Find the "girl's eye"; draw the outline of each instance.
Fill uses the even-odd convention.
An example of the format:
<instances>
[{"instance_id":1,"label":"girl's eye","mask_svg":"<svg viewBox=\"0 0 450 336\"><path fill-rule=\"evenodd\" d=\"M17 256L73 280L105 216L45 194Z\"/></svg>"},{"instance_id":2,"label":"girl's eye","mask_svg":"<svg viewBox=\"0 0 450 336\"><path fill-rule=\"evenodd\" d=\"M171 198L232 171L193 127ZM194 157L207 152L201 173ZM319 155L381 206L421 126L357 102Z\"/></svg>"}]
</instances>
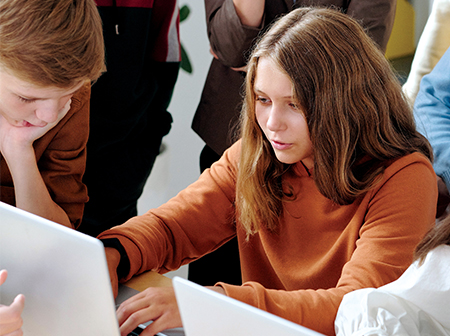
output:
<instances>
[{"instance_id":1,"label":"girl's eye","mask_svg":"<svg viewBox=\"0 0 450 336\"><path fill-rule=\"evenodd\" d=\"M269 103L270 101L270 100L264 97L258 96L256 97L256 101L258 101L262 103L263 104Z\"/></svg>"},{"instance_id":2,"label":"girl's eye","mask_svg":"<svg viewBox=\"0 0 450 336\"><path fill-rule=\"evenodd\" d=\"M18 97L18 98L21 102L28 103L34 102L34 99L30 99L19 96Z\"/></svg>"},{"instance_id":3,"label":"girl's eye","mask_svg":"<svg viewBox=\"0 0 450 336\"><path fill-rule=\"evenodd\" d=\"M292 109L296 109L297 110L298 109L298 105L294 103L290 103L289 105Z\"/></svg>"}]
</instances>

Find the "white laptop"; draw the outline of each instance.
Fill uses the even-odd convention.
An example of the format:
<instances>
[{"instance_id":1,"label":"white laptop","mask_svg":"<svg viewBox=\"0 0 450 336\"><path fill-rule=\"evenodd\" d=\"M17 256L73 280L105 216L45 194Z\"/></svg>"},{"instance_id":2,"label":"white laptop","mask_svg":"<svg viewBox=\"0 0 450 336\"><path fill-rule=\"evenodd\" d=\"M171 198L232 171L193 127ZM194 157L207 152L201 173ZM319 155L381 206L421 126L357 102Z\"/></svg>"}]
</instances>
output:
<instances>
[{"instance_id":1,"label":"white laptop","mask_svg":"<svg viewBox=\"0 0 450 336\"><path fill-rule=\"evenodd\" d=\"M183 324L184 331L186 336L259 336L272 336L276 335L291 336L324 336L319 333L254 307L198 285L188 280L178 277L174 277L173 284Z\"/></svg>"},{"instance_id":2,"label":"white laptop","mask_svg":"<svg viewBox=\"0 0 450 336\"><path fill-rule=\"evenodd\" d=\"M115 307L103 245L99 240L47 220L1 202L0 203L0 269L8 269L8 278L0 288L0 304L10 304L18 293L25 294L25 308L22 316L24 321L23 330L25 335L40 336L76 336L85 335L120 336ZM176 331L157 335L181 335L180 330ZM125 300L132 292L127 295L120 294L120 300Z\"/></svg>"}]
</instances>

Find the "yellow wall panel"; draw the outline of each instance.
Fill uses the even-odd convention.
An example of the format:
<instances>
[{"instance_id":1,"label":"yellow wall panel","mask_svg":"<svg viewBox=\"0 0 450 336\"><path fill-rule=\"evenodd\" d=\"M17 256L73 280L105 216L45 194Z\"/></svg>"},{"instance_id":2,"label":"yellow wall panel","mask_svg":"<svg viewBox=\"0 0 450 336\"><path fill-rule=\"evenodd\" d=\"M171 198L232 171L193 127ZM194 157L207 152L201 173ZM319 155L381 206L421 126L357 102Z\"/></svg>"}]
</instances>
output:
<instances>
[{"instance_id":1,"label":"yellow wall panel","mask_svg":"<svg viewBox=\"0 0 450 336\"><path fill-rule=\"evenodd\" d=\"M415 50L414 37L414 31L415 15L413 6L407 0L397 0L396 14L393 29L387 46L386 55L387 59L393 59L413 54Z\"/></svg>"}]
</instances>

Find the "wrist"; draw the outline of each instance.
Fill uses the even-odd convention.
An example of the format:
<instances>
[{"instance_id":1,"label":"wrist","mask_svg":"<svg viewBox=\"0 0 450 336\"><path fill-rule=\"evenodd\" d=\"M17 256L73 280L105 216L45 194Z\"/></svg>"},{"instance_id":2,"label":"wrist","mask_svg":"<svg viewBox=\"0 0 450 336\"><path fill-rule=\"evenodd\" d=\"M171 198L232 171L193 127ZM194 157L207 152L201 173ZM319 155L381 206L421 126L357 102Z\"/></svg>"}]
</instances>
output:
<instances>
[{"instance_id":1,"label":"wrist","mask_svg":"<svg viewBox=\"0 0 450 336\"><path fill-rule=\"evenodd\" d=\"M105 248L105 252L107 253L108 264L111 266L113 263L117 273L118 279L121 279L127 276L130 271L130 262L128 257L124 248L120 242L118 238L106 238L101 240Z\"/></svg>"},{"instance_id":2,"label":"wrist","mask_svg":"<svg viewBox=\"0 0 450 336\"><path fill-rule=\"evenodd\" d=\"M2 154L7 164L13 178L23 178L23 174L28 174L28 172L31 167L37 166L36 157L34 149L32 145L28 146L7 146L7 148L3 147L2 150Z\"/></svg>"},{"instance_id":3,"label":"wrist","mask_svg":"<svg viewBox=\"0 0 450 336\"><path fill-rule=\"evenodd\" d=\"M1 152L3 156L8 163L9 166L15 162L21 162L23 165L23 161L31 158L35 161L35 154L33 146L33 143L22 143L8 138L8 141L4 141L1 148Z\"/></svg>"},{"instance_id":4,"label":"wrist","mask_svg":"<svg viewBox=\"0 0 450 336\"><path fill-rule=\"evenodd\" d=\"M105 250L105 252L107 256L108 263L112 266L117 269L120 262L121 257L119 251L114 248L110 247L106 247Z\"/></svg>"}]
</instances>

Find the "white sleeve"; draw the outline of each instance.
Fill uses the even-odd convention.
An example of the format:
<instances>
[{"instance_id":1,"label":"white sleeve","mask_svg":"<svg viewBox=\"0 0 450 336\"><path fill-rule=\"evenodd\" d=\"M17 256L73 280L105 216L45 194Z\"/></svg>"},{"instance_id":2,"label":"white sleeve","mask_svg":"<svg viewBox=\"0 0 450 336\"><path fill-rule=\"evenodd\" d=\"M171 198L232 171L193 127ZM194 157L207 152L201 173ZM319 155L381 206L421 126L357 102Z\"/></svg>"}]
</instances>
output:
<instances>
[{"instance_id":1,"label":"white sleeve","mask_svg":"<svg viewBox=\"0 0 450 336\"><path fill-rule=\"evenodd\" d=\"M450 246L442 245L428 253L423 266L416 262L410 266L398 280L377 289L371 288L356 290L345 295L340 305L335 322L336 336L404 335L413 336L427 335L442 336L450 336L450 283L450 268L448 267L450 259Z\"/></svg>"},{"instance_id":2,"label":"white sleeve","mask_svg":"<svg viewBox=\"0 0 450 336\"><path fill-rule=\"evenodd\" d=\"M336 336L368 336L375 335L386 336L390 335L405 336L420 336L420 332L416 327L412 316L417 315L412 312L410 307L401 299L395 296L373 288L365 288L367 289L356 290L345 295L338 311L335 323Z\"/></svg>"}]
</instances>

